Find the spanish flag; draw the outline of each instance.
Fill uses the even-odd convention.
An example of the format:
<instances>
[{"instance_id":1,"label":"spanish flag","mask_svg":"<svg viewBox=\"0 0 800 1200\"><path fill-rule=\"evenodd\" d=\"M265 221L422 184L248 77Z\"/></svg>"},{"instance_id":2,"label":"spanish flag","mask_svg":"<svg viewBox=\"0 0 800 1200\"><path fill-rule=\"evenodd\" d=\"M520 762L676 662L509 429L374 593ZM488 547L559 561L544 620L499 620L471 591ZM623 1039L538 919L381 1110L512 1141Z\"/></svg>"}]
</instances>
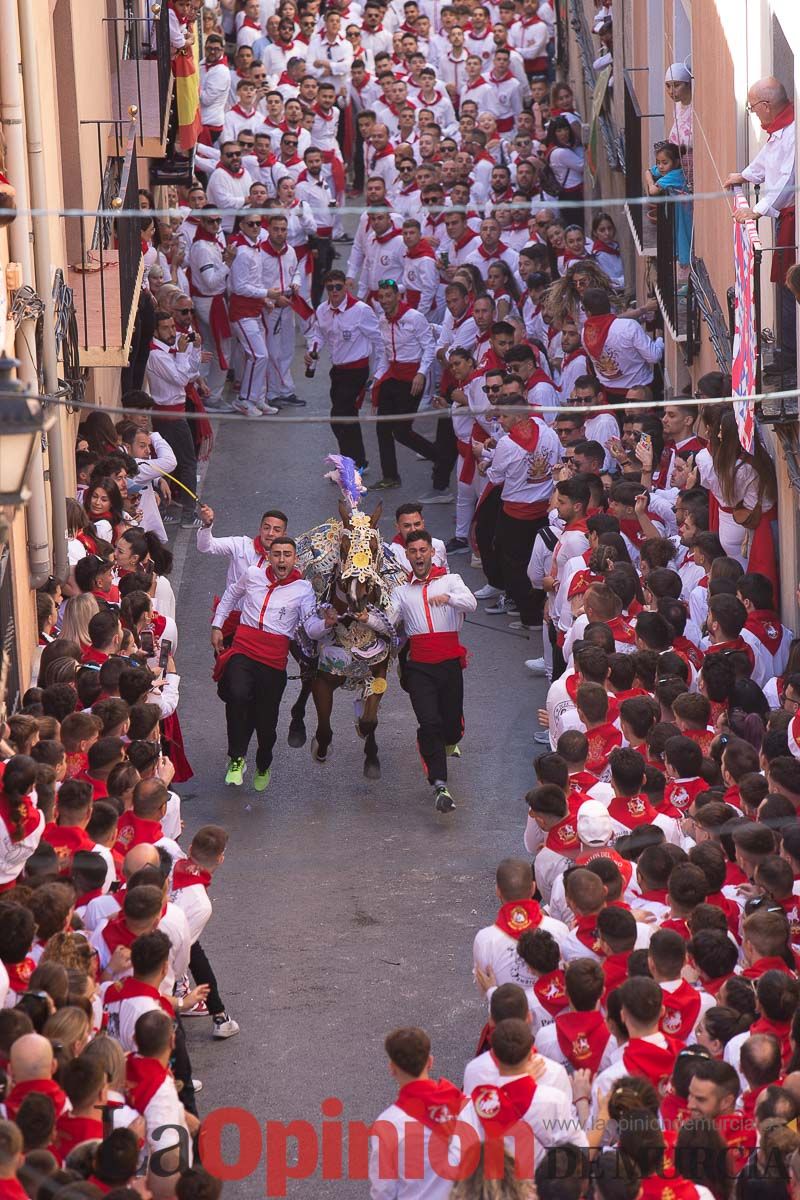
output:
<instances>
[{"instance_id":1,"label":"spanish flag","mask_svg":"<svg viewBox=\"0 0 800 1200\"><path fill-rule=\"evenodd\" d=\"M178 127L177 144L181 150L190 150L196 145L201 129L201 123L199 105L199 76L196 63L193 44L188 44L177 52L172 59L172 67L175 85L178 119ZM182 26L191 27L195 24L191 18L184 19L175 13ZM174 7L170 5L171 12L175 12Z\"/></svg>"}]
</instances>

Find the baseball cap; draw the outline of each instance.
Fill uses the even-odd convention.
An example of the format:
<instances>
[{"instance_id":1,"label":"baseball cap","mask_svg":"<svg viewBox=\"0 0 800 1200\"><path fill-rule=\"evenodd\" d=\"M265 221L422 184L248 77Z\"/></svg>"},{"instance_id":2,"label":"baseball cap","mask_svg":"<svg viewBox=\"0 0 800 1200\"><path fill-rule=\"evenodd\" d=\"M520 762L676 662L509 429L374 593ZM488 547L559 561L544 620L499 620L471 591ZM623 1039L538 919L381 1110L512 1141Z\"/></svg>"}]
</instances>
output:
<instances>
[{"instance_id":1,"label":"baseball cap","mask_svg":"<svg viewBox=\"0 0 800 1200\"><path fill-rule=\"evenodd\" d=\"M577 831L581 842L585 845L606 845L611 839L613 835L613 824L605 805L598 800L588 800L582 804L577 813Z\"/></svg>"}]
</instances>

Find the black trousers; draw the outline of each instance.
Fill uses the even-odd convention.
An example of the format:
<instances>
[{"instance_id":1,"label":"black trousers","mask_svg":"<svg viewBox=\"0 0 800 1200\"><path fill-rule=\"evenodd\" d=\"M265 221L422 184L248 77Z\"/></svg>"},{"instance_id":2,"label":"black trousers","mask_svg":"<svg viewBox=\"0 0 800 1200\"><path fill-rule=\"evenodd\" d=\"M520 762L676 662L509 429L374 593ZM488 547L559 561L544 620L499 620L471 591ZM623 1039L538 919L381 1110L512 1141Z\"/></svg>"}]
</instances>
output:
<instances>
[{"instance_id":1,"label":"black trousers","mask_svg":"<svg viewBox=\"0 0 800 1200\"><path fill-rule=\"evenodd\" d=\"M480 506L477 510L475 520L475 538L481 559L482 569L489 585L496 588L504 588L504 579L496 542L496 533L499 513L501 508L501 487L497 486L482 499Z\"/></svg>"},{"instance_id":2,"label":"black trousers","mask_svg":"<svg viewBox=\"0 0 800 1200\"><path fill-rule=\"evenodd\" d=\"M437 460L437 451L435 443L415 432L410 421L389 421L377 424L377 433L381 470L384 478L398 478L399 474L395 442L403 445L433 462ZM411 396L411 382L388 378L379 387L378 416L394 416L417 412L420 398Z\"/></svg>"},{"instance_id":3,"label":"black trousers","mask_svg":"<svg viewBox=\"0 0 800 1200\"><path fill-rule=\"evenodd\" d=\"M192 944L190 953L189 968L196 985L208 984L210 988L206 1003L209 1013L213 1016L225 1012L225 1005L221 998L218 988L217 980L212 967L199 941Z\"/></svg>"},{"instance_id":4,"label":"black trousers","mask_svg":"<svg viewBox=\"0 0 800 1200\"><path fill-rule=\"evenodd\" d=\"M235 654L228 662L218 686L218 695L225 702L229 758L245 758L254 731L257 739L256 768L262 772L271 765L280 705L287 679L286 670L280 671L254 660L243 654Z\"/></svg>"},{"instance_id":5,"label":"black trousers","mask_svg":"<svg viewBox=\"0 0 800 1200\"><path fill-rule=\"evenodd\" d=\"M179 1096L185 1110L197 1116L196 1096L192 1076L192 1068L186 1040L185 1031L180 1017L176 1017L175 1032L175 1045L172 1056L172 1070L176 1080L181 1084L179 1091Z\"/></svg>"},{"instance_id":6,"label":"black trousers","mask_svg":"<svg viewBox=\"0 0 800 1200\"><path fill-rule=\"evenodd\" d=\"M316 237L310 239L311 248L316 252L312 262L311 302L314 308L318 307L323 297L324 291L324 277L333 264L335 255L332 241L330 237Z\"/></svg>"},{"instance_id":7,"label":"black trousers","mask_svg":"<svg viewBox=\"0 0 800 1200\"><path fill-rule=\"evenodd\" d=\"M533 589L527 574L527 569L537 532L548 523L546 516L533 520L516 519L504 512L501 506L498 516L495 538L500 560L505 590L519 607L520 619L526 625L541 624L544 601L544 592Z\"/></svg>"},{"instance_id":8,"label":"black trousers","mask_svg":"<svg viewBox=\"0 0 800 1200\"><path fill-rule=\"evenodd\" d=\"M464 729L463 710L463 673L459 659L451 659L441 663L416 663L409 660L404 668L404 683L409 693L418 725L417 741L420 754L424 761L429 781L446 783L447 779L447 766L446 747L458 743L462 738Z\"/></svg>"},{"instance_id":9,"label":"black trousers","mask_svg":"<svg viewBox=\"0 0 800 1200\"><path fill-rule=\"evenodd\" d=\"M451 418L447 416L437 420L435 443L437 455L433 470L432 486L436 490L443 490L448 487L453 468L458 460L458 452L456 439Z\"/></svg>"},{"instance_id":10,"label":"black trousers","mask_svg":"<svg viewBox=\"0 0 800 1200\"><path fill-rule=\"evenodd\" d=\"M332 366L330 373L331 427L341 454L352 458L357 466L366 464L367 460L361 430L358 424L340 424L333 418L340 417L356 417L358 413L358 400L369 378L369 365L353 369L341 366Z\"/></svg>"},{"instance_id":11,"label":"black trousers","mask_svg":"<svg viewBox=\"0 0 800 1200\"><path fill-rule=\"evenodd\" d=\"M197 460L193 436L188 422L185 418L171 419L160 418L153 416L153 430L163 436L174 452L177 462L174 474L176 479L195 494L197 490ZM179 494L174 497L175 502L181 504L184 509L194 510L195 501L183 489L178 489Z\"/></svg>"}]
</instances>

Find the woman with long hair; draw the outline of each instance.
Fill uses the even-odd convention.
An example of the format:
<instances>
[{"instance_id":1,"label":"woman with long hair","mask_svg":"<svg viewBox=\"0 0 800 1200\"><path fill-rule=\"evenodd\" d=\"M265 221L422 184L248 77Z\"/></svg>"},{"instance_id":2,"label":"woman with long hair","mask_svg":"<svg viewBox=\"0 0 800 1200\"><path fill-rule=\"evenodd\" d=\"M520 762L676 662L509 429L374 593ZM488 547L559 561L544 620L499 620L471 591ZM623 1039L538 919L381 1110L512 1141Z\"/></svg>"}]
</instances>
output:
<instances>
[{"instance_id":1,"label":"woman with long hair","mask_svg":"<svg viewBox=\"0 0 800 1200\"><path fill-rule=\"evenodd\" d=\"M109 414L103 410L97 409L90 412L81 425L79 433L86 441L90 451L102 457L118 452L120 441L117 431Z\"/></svg>"},{"instance_id":2,"label":"woman with long hair","mask_svg":"<svg viewBox=\"0 0 800 1200\"><path fill-rule=\"evenodd\" d=\"M100 609L98 601L93 593L82 593L71 598L66 602L62 621L61 636L79 644L82 649L89 648L90 643L88 628L90 620Z\"/></svg>"},{"instance_id":3,"label":"woman with long hair","mask_svg":"<svg viewBox=\"0 0 800 1200\"><path fill-rule=\"evenodd\" d=\"M506 320L509 314L519 316L520 290L513 273L504 261L499 260L490 264L487 273L487 294L494 300L496 308L496 321Z\"/></svg>"},{"instance_id":4,"label":"woman with long hair","mask_svg":"<svg viewBox=\"0 0 800 1200\"><path fill-rule=\"evenodd\" d=\"M107 477L89 484L84 494L83 505L98 537L114 544L127 527L122 496L116 483Z\"/></svg>"},{"instance_id":5,"label":"woman with long hair","mask_svg":"<svg viewBox=\"0 0 800 1200\"><path fill-rule=\"evenodd\" d=\"M710 528L717 528L726 555L736 558L748 573L759 572L771 579L775 596L779 594L777 567L772 525L777 519L777 483L774 465L760 439L756 428L752 454L742 448L735 416L732 410L726 410L721 418L716 438L712 436L708 447L698 452L695 461L700 484L708 490L715 503L710 506Z\"/></svg>"},{"instance_id":6,"label":"woman with long hair","mask_svg":"<svg viewBox=\"0 0 800 1200\"><path fill-rule=\"evenodd\" d=\"M571 264L563 277L558 279L549 286L545 294L542 306L550 323L557 322L563 323L573 321L581 328L586 318L582 305L582 297L589 288L599 288L607 292L611 298L612 308L621 306L622 298L616 291L610 278L594 260L590 258L580 262Z\"/></svg>"},{"instance_id":7,"label":"woman with long hair","mask_svg":"<svg viewBox=\"0 0 800 1200\"><path fill-rule=\"evenodd\" d=\"M36 784L37 764L32 758L17 754L7 760L0 785L0 886L6 887L14 883L24 867L25 863L38 846L45 824L45 817L32 801L31 794Z\"/></svg>"},{"instance_id":8,"label":"woman with long hair","mask_svg":"<svg viewBox=\"0 0 800 1200\"><path fill-rule=\"evenodd\" d=\"M545 140L545 155L553 178L549 181L553 191L548 191L546 176L543 180L543 194L548 201L557 201L563 217L570 222L584 226L583 200L585 159L584 150L574 125L566 116L559 116L550 121Z\"/></svg>"}]
</instances>

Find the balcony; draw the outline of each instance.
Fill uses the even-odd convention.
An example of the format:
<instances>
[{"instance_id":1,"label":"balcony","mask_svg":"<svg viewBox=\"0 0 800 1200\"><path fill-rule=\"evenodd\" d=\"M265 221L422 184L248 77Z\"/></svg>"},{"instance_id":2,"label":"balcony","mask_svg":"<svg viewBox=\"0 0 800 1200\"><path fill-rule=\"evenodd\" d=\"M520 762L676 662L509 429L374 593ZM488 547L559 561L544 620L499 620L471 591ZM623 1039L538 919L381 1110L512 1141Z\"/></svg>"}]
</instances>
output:
<instances>
[{"instance_id":1,"label":"balcony","mask_svg":"<svg viewBox=\"0 0 800 1200\"><path fill-rule=\"evenodd\" d=\"M137 127L135 119L123 124L119 122L85 122L96 127L101 176L101 194L93 230L89 236L86 219L82 217L65 217L68 244L79 245L81 259L67 268L67 284L73 289L79 339L80 367L121 367L127 365L133 333L143 272L143 259L141 247L141 219L138 215ZM104 128L111 124L115 152L103 167ZM110 215L118 209L120 216Z\"/></svg>"},{"instance_id":2,"label":"balcony","mask_svg":"<svg viewBox=\"0 0 800 1200\"><path fill-rule=\"evenodd\" d=\"M686 342L689 320L691 280L680 278L676 246L676 224L686 216L679 212L679 201L658 201L656 208L656 280L654 289L668 330L675 341Z\"/></svg>"},{"instance_id":3,"label":"balcony","mask_svg":"<svg viewBox=\"0 0 800 1200\"><path fill-rule=\"evenodd\" d=\"M598 54L592 42L592 35L587 21L584 0L570 0L571 12L570 23L572 27L580 56L585 89L589 97L594 96L597 78L593 64ZM625 169L622 160L622 136L617 133L610 117L609 93L607 93L598 121L609 167L613 170Z\"/></svg>"},{"instance_id":4,"label":"balcony","mask_svg":"<svg viewBox=\"0 0 800 1200\"><path fill-rule=\"evenodd\" d=\"M637 251L640 256L654 256L656 252L656 225L649 219L647 207L639 203L629 203L644 194L643 177L644 166L642 150L644 142L644 119L634 88L630 74L626 69L625 76L624 111L625 115L624 144L624 170L626 203L624 209Z\"/></svg>"},{"instance_id":5,"label":"balcony","mask_svg":"<svg viewBox=\"0 0 800 1200\"><path fill-rule=\"evenodd\" d=\"M137 16L136 7L141 5L139 0L124 0L125 16L104 19L110 43L111 81L114 120L120 123L127 120L132 105L136 108L137 153L144 158L163 158L166 154L173 88L170 56L169 17L167 4L153 6L152 15ZM109 138L108 155L114 155L113 132Z\"/></svg>"}]
</instances>

